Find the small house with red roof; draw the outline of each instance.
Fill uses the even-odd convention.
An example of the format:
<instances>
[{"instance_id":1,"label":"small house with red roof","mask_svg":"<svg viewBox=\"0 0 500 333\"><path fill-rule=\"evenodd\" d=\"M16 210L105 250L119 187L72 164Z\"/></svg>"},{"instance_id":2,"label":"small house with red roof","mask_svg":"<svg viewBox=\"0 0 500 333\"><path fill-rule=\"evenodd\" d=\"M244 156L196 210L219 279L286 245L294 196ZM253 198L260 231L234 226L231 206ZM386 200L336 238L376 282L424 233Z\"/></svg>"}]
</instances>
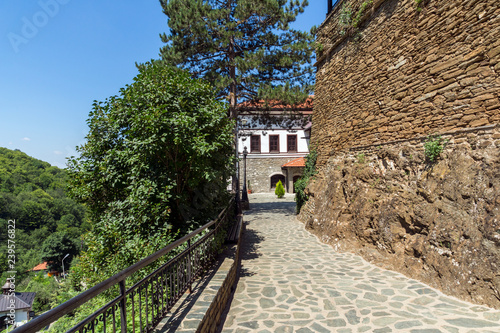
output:
<instances>
[{"instance_id":1,"label":"small house with red roof","mask_svg":"<svg viewBox=\"0 0 500 333\"><path fill-rule=\"evenodd\" d=\"M302 176L305 165L305 157L309 152L313 96L310 96L304 103L294 106L285 106L280 103L274 103L274 105L263 105L263 103L243 103L239 104L238 129L238 148L239 154L242 159L245 147L247 152L246 167L247 188L255 193L273 192L278 181L282 182L287 193L294 193L294 183ZM244 171L243 159L240 163L240 171L241 187L243 187Z\"/></svg>"},{"instance_id":2,"label":"small house with red roof","mask_svg":"<svg viewBox=\"0 0 500 333\"><path fill-rule=\"evenodd\" d=\"M44 262L40 264L39 264L32 269L32 271L39 272L43 272L44 274L45 275L50 277L55 276L59 276L59 272L55 271L56 270L49 271L49 267L48 262Z\"/></svg>"}]
</instances>

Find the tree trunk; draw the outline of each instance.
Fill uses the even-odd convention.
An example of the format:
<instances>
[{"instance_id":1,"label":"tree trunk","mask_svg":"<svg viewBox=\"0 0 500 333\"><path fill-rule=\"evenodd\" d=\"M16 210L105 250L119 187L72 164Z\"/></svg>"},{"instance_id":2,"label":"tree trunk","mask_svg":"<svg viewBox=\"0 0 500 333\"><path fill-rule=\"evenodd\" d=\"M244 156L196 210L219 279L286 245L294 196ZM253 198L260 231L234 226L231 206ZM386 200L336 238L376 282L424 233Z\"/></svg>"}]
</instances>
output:
<instances>
[{"instance_id":1,"label":"tree trunk","mask_svg":"<svg viewBox=\"0 0 500 333\"><path fill-rule=\"evenodd\" d=\"M238 120L237 99L236 95L237 91L236 80L236 69L233 62L235 57L234 46L234 41L233 37L231 37L229 57L230 59L230 75L231 79L230 90L230 118L235 120L234 131L234 147L235 155L234 168L235 172L232 179L232 187L235 192L236 196L236 201L239 208L240 196L240 187L239 180L240 176L239 169L238 136Z\"/></svg>"}]
</instances>

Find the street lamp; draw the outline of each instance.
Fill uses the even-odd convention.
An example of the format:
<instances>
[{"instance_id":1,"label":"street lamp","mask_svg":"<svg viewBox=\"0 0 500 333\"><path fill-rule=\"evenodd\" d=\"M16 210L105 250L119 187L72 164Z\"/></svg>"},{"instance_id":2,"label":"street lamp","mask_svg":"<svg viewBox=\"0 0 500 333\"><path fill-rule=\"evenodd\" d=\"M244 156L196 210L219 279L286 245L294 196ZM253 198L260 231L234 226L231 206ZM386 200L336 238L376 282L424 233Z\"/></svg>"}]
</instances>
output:
<instances>
[{"instance_id":1,"label":"street lamp","mask_svg":"<svg viewBox=\"0 0 500 333\"><path fill-rule=\"evenodd\" d=\"M66 259L69 255L70 254L66 254L63 258L62 261L63 273L63 277L65 280L65 274L64 263L64 259Z\"/></svg>"},{"instance_id":2,"label":"street lamp","mask_svg":"<svg viewBox=\"0 0 500 333\"><path fill-rule=\"evenodd\" d=\"M245 146L243 151L244 171L244 180L242 197L242 201L243 209L248 210L249 208L249 202L246 184L247 184L246 173L246 158L248 154L247 147Z\"/></svg>"}]
</instances>

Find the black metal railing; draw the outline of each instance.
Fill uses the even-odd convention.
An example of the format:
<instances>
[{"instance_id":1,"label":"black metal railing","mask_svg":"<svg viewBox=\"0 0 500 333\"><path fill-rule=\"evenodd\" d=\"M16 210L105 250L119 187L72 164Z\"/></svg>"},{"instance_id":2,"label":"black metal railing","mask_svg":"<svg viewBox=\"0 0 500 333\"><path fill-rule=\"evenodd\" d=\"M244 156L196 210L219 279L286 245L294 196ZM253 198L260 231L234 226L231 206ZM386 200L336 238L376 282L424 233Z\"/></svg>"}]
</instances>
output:
<instances>
[{"instance_id":1,"label":"black metal railing","mask_svg":"<svg viewBox=\"0 0 500 333\"><path fill-rule=\"evenodd\" d=\"M234 215L234 197L228 206L221 212L216 220L208 223L189 234L86 291L12 331L14 333L31 332L37 332L78 308L97 296L111 291L118 286L120 295L67 331L84 333L89 332L151 332L165 315L175 304L186 291L191 289L192 284L216 258L217 251L224 241L224 231ZM159 259L163 258L176 249L182 249L185 246L184 250L128 289L126 289L126 278L146 267ZM191 244L196 235L200 238ZM200 237L203 232L207 232Z\"/></svg>"},{"instance_id":2,"label":"black metal railing","mask_svg":"<svg viewBox=\"0 0 500 333\"><path fill-rule=\"evenodd\" d=\"M341 1L339 0L327 0L327 16Z\"/></svg>"}]
</instances>

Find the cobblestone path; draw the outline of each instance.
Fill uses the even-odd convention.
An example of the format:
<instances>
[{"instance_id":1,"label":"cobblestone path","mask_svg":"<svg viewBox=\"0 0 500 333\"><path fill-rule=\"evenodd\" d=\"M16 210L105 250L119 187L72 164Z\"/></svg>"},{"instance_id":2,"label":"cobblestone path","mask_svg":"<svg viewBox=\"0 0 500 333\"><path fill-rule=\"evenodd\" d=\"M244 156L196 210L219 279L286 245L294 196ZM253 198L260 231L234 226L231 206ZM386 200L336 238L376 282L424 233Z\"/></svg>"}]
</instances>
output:
<instances>
[{"instance_id":1,"label":"cobblestone path","mask_svg":"<svg viewBox=\"0 0 500 333\"><path fill-rule=\"evenodd\" d=\"M377 333L394 332L427 333L452 332L500 332L500 311L464 302L444 294L422 283L395 272L385 270L372 265L355 255L335 252L330 246L320 243L315 236L305 230L303 224L296 220L294 212L295 205L292 195L280 200L270 195L254 194L250 196L251 210L245 214L246 227L242 250L242 268L238 285L223 327L221 332L253 332L295 332L299 333L314 332L373 332Z\"/></svg>"}]
</instances>

